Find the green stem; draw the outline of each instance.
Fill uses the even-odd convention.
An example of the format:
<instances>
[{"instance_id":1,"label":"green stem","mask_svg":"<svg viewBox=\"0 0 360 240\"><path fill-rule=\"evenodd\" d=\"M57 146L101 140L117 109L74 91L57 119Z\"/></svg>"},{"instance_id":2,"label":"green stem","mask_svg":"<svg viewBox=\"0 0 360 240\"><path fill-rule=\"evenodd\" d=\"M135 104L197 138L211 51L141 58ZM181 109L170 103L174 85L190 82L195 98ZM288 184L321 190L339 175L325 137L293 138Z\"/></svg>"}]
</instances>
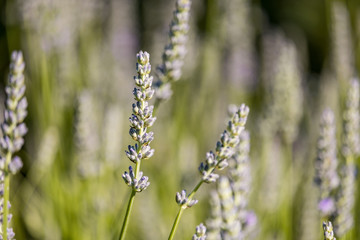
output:
<instances>
[{"instance_id":1,"label":"green stem","mask_svg":"<svg viewBox=\"0 0 360 240\"><path fill-rule=\"evenodd\" d=\"M188 198L188 202L192 200L193 197L197 191L203 183L204 182L202 178L194 188L190 194Z\"/></svg>"},{"instance_id":2,"label":"green stem","mask_svg":"<svg viewBox=\"0 0 360 240\"><path fill-rule=\"evenodd\" d=\"M129 200L125 216L122 227L119 239L121 240L125 238L126 233L132 209L136 192L133 185L131 194ZM140 160L136 162L135 171L135 177L137 180L140 171L141 161L142 160ZM144 129L145 128L141 128L138 134L141 136L143 135ZM137 153L139 153L141 150L142 145L139 141L138 143L139 145ZM141 100L141 105L144 106L144 100ZM143 107L142 110L144 110Z\"/></svg>"},{"instance_id":3,"label":"green stem","mask_svg":"<svg viewBox=\"0 0 360 240\"><path fill-rule=\"evenodd\" d=\"M179 212L178 212L173 225L169 236L168 240L172 240L175 234L177 228L180 221L180 219L183 213L186 208L180 207Z\"/></svg>"},{"instance_id":4,"label":"green stem","mask_svg":"<svg viewBox=\"0 0 360 240\"><path fill-rule=\"evenodd\" d=\"M178 212L172 227L168 240L172 240L174 236L180 221L180 219L184 211L187 207L187 203L190 202L197 191L203 183L204 181L201 179L198 183L194 188L188 197L188 199L186 203L181 206Z\"/></svg>"},{"instance_id":5,"label":"green stem","mask_svg":"<svg viewBox=\"0 0 360 240\"><path fill-rule=\"evenodd\" d=\"M130 214L132 210L132 205L133 207L134 200L136 193L136 191L134 190L132 190L129 200L125 216L121 231L120 235L119 240L125 239L125 237L128 225Z\"/></svg>"},{"instance_id":6,"label":"green stem","mask_svg":"<svg viewBox=\"0 0 360 240\"><path fill-rule=\"evenodd\" d=\"M119 239L121 240L125 238L126 233L130 216L131 214L133 204L136 193L136 192L133 188L129 199L129 200L125 216L122 227ZM135 170L135 179L139 175L141 163L141 161L139 161L136 163ZM139 150L141 148L140 146Z\"/></svg>"},{"instance_id":7,"label":"green stem","mask_svg":"<svg viewBox=\"0 0 360 240\"><path fill-rule=\"evenodd\" d=\"M294 213L293 209L294 203L294 178L296 178L294 170L294 163L293 158L292 145L291 141L284 139L283 146L283 159L285 167L286 172L284 176L287 180L287 182L284 186L286 189L282 192L287 193L282 195L283 206L280 211L281 211L280 218L282 231L283 231L287 239L293 239L293 223Z\"/></svg>"},{"instance_id":8,"label":"green stem","mask_svg":"<svg viewBox=\"0 0 360 240\"><path fill-rule=\"evenodd\" d=\"M139 174L140 171L141 161L139 161L136 163L135 170L135 177L137 178ZM138 148L141 149L141 146Z\"/></svg>"},{"instance_id":9,"label":"green stem","mask_svg":"<svg viewBox=\"0 0 360 240\"><path fill-rule=\"evenodd\" d=\"M8 170L8 166L11 160L12 155L11 152L7 152L5 161L4 176L4 199L3 205L4 203L3 212L3 229L2 227L3 235L3 239L7 239L7 235L8 221L7 222L9 211L8 207L9 197L9 192L10 180L10 176Z\"/></svg>"},{"instance_id":10,"label":"green stem","mask_svg":"<svg viewBox=\"0 0 360 240\"><path fill-rule=\"evenodd\" d=\"M288 231L287 233L288 239L293 239L293 235L294 227L293 223L294 221L294 213L293 209L294 203L294 196L295 192L294 187L294 178L296 178L294 170L294 162L293 157L292 142L290 141L286 143L287 159L285 160L289 161L289 170L290 174L289 178L290 190L290 198L288 204L289 204L288 209L289 210L288 215L289 219L287 220L288 224L288 228L287 226Z\"/></svg>"}]
</instances>

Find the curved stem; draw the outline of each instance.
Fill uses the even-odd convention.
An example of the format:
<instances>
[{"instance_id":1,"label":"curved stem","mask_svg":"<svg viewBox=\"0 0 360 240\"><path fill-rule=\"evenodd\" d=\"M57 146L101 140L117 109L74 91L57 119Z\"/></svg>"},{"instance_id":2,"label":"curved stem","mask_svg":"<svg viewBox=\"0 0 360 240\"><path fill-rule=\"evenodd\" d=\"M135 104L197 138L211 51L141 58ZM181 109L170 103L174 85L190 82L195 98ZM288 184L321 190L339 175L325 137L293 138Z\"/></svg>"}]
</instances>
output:
<instances>
[{"instance_id":1,"label":"curved stem","mask_svg":"<svg viewBox=\"0 0 360 240\"><path fill-rule=\"evenodd\" d=\"M174 221L170 234L168 240L172 240L174 236L180 221L180 219L184 211L187 207L187 204L189 201L190 202L197 191L203 183L204 182L202 178L194 188L190 194L189 194L187 202L181 206Z\"/></svg>"},{"instance_id":2,"label":"curved stem","mask_svg":"<svg viewBox=\"0 0 360 240\"><path fill-rule=\"evenodd\" d=\"M9 163L10 163L12 155L11 152L7 152L5 161L4 174L4 192L3 205L4 203L3 210L3 229L2 227L3 235L3 239L7 239L8 218L9 212L9 208L8 204L9 200L9 196L10 176L8 171L7 171Z\"/></svg>"},{"instance_id":3,"label":"curved stem","mask_svg":"<svg viewBox=\"0 0 360 240\"><path fill-rule=\"evenodd\" d=\"M128 225L129 219L131 212L134 201L135 195L136 195L136 191L132 190L129 200L125 216L121 231L120 235L119 240L125 239L125 237Z\"/></svg>"}]
</instances>

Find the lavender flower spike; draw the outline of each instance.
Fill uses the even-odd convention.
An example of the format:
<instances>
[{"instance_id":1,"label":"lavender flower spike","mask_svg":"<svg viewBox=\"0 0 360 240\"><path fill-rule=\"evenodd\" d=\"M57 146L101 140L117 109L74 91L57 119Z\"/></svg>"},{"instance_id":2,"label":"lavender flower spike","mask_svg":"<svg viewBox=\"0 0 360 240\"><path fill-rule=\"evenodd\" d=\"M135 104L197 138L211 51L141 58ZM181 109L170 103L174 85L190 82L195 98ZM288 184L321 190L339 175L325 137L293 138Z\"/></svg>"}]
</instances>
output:
<instances>
[{"instance_id":1,"label":"lavender flower spike","mask_svg":"<svg viewBox=\"0 0 360 240\"><path fill-rule=\"evenodd\" d=\"M337 172L338 161L336 155L336 141L335 118L333 113L330 109L326 109L323 113L321 118L320 129L320 135L318 139L317 146L317 157L315 163L315 183L319 186L320 190L319 209L321 212L322 216L327 217L334 215L335 209L333 208L329 209L328 206L333 206L332 201L334 201L334 193L339 185L340 181ZM325 212L324 209L328 209Z\"/></svg>"},{"instance_id":2,"label":"lavender flower spike","mask_svg":"<svg viewBox=\"0 0 360 240\"><path fill-rule=\"evenodd\" d=\"M128 146L128 151L125 151L128 158L137 165L140 165L141 161L150 158L154 153L154 149L151 149L150 144L154 137L153 132L147 132L147 129L153 125L156 119L157 118L152 116L154 107L150 105L148 101L153 97L154 93L152 86L153 77L149 75L151 71L151 66L149 62L151 56L146 52L140 51L137 55L137 62L136 67L138 75L134 77L135 84L138 88L134 88L133 93L136 102L132 104L132 114L129 119L130 123L130 128L129 135L138 143ZM139 174L139 170L135 170L134 175L136 177L129 179L129 174L125 172L123 176L125 183L134 188L138 192L142 191L148 186L148 182L146 181L142 188L137 189L133 181L137 179L140 181ZM130 172L132 172L132 167Z\"/></svg>"},{"instance_id":3,"label":"lavender flower spike","mask_svg":"<svg viewBox=\"0 0 360 240\"><path fill-rule=\"evenodd\" d=\"M206 161L201 163L198 169L201 175L204 182L208 183L215 182L219 175L213 173L216 167L220 170L224 169L228 164L228 160L233 156L235 152L235 148L240 141L240 135L244 128L247 118L249 112L249 108L244 104L242 104L233 115L231 119L228 123L227 129L221 134L220 141L217 142L216 147L216 152L214 153L210 151L206 155Z\"/></svg>"},{"instance_id":4,"label":"lavender flower spike","mask_svg":"<svg viewBox=\"0 0 360 240\"><path fill-rule=\"evenodd\" d=\"M354 223L355 188L356 182L355 176L356 166L354 162L359 153L360 148L359 147L359 101L360 97L359 90L359 83L357 79L352 79L348 92L345 110L343 116L343 132L344 130L342 153L345 159L345 160L342 164L340 173L341 181L336 201L336 213L334 221L334 227L338 236L341 237L353 227Z\"/></svg>"},{"instance_id":5,"label":"lavender flower spike","mask_svg":"<svg viewBox=\"0 0 360 240\"><path fill-rule=\"evenodd\" d=\"M26 87L23 72L25 65L23 61L23 57L21 52L13 52L12 57L12 61L10 65L10 72L5 90L6 94L6 108L4 114L4 121L1 125L3 136L0 140L0 146L3 153L2 156L3 158L8 152L12 154L20 150L24 142L23 136L27 133L27 127L23 122L27 114L27 101L24 95ZM9 169L5 169L6 171Z\"/></svg>"},{"instance_id":6,"label":"lavender flower spike","mask_svg":"<svg viewBox=\"0 0 360 240\"><path fill-rule=\"evenodd\" d=\"M206 224L208 228L208 239L221 239L221 235L222 217L222 212L220 199L219 194L217 191L213 190L210 194L210 215L206 221Z\"/></svg>"},{"instance_id":7,"label":"lavender flower spike","mask_svg":"<svg viewBox=\"0 0 360 240\"><path fill-rule=\"evenodd\" d=\"M189 29L189 22L191 2L190 0L176 0L176 8L173 14L173 18L170 27L170 32L169 34L170 40L169 44L165 46L162 58L162 64L159 65L157 69L158 80L156 83L156 98L159 100L165 100L170 98L172 94L171 88L170 86L171 82L179 80L181 76L181 70L184 60L186 53L186 43L188 38L187 34Z\"/></svg>"},{"instance_id":8,"label":"lavender flower spike","mask_svg":"<svg viewBox=\"0 0 360 240\"><path fill-rule=\"evenodd\" d=\"M4 122L1 124L2 136L0 140L0 198L1 208L0 216L2 228L1 230L0 239L13 239L15 235L12 228L8 227L12 216L9 212L10 205L9 198L10 174L15 174L21 169L23 165L20 157L14 155L14 153L20 150L24 143L23 137L27 132L27 127L23 122L27 114L27 101L24 95L26 87L23 73L25 66L22 53L14 51L11 57L10 71L5 89L6 95L4 118Z\"/></svg>"},{"instance_id":9,"label":"lavender flower spike","mask_svg":"<svg viewBox=\"0 0 360 240\"><path fill-rule=\"evenodd\" d=\"M136 102L132 104L132 114L129 119L130 123L130 128L129 133L130 135L136 143L128 146L128 151L125 152L127 156L135 165L135 171L130 165L129 172L125 172L122 177L127 185L132 188L132 189L120 234L119 239L125 239L126 232L134 200L136 194L146 189L150 184L147 176L143 176L143 172L140 171L140 168L142 160L148 159L153 156L155 150L150 147L150 144L154 138L153 132L147 132L148 128L152 126L156 119L153 115L154 106L150 105L148 101L151 100L155 92L152 88L153 78L150 74L151 70L150 59L149 53L141 51L137 55L136 69L138 74L134 78L135 84L136 86L133 91L134 98Z\"/></svg>"},{"instance_id":10,"label":"lavender flower spike","mask_svg":"<svg viewBox=\"0 0 360 240\"><path fill-rule=\"evenodd\" d=\"M222 229L221 235L226 239L243 239L241 234L242 226L238 218L238 214L237 209L234 202L233 193L231 188L229 179L224 176L219 179L217 186L217 190L219 194L221 204L222 216L222 225L221 229Z\"/></svg>"},{"instance_id":11,"label":"lavender flower spike","mask_svg":"<svg viewBox=\"0 0 360 240\"><path fill-rule=\"evenodd\" d=\"M248 209L248 202L249 194L251 186L251 173L249 153L250 149L250 137L249 132L245 130L240 135L240 142L237 148L236 154L233 156L229 172L233 194L234 202L235 207L237 211L238 218L241 224L241 233L242 237L246 239L254 231L257 222L257 218L255 213Z\"/></svg>"}]
</instances>

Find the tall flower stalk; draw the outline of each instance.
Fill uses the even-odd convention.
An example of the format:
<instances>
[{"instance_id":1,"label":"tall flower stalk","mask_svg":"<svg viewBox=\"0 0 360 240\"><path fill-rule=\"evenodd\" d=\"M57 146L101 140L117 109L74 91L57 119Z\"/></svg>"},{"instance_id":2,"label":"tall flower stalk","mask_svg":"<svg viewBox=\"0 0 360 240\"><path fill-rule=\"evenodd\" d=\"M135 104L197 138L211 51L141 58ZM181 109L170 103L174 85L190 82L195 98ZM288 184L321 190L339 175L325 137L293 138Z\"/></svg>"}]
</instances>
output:
<instances>
[{"instance_id":1,"label":"tall flower stalk","mask_svg":"<svg viewBox=\"0 0 360 240\"><path fill-rule=\"evenodd\" d=\"M190 12L191 2L190 0L176 0L176 8L173 14L173 18L170 27L169 37L170 39L169 43L166 45L162 56L162 63L158 66L157 70L158 80L156 83L156 100L155 107L163 100L167 100L172 96L171 83L180 79L182 73L181 69L183 65L186 52L186 45L188 37Z\"/></svg>"},{"instance_id":2,"label":"tall flower stalk","mask_svg":"<svg viewBox=\"0 0 360 240\"><path fill-rule=\"evenodd\" d=\"M197 200L193 199L196 193L203 183L210 183L215 182L219 178L218 174L214 173L215 169L221 170L228 166L228 160L235 154L236 148L240 141L240 133L244 130L248 115L250 109L244 104L242 104L233 115L225 131L221 135L220 141L218 141L216 145L216 149L215 153L211 151L206 154L206 160L200 164L198 169L202 177L190 193L189 195L186 195L186 191L184 190L180 193L176 193L176 201L180 207L174 222L168 239L171 240L174 236L184 210L191 207L197 203Z\"/></svg>"},{"instance_id":3,"label":"tall flower stalk","mask_svg":"<svg viewBox=\"0 0 360 240\"><path fill-rule=\"evenodd\" d=\"M153 132L147 132L148 128L154 124L156 118L152 116L154 107L147 102L153 97L154 93L152 86L153 77L149 75L151 71L150 56L147 52L140 51L137 55L137 61L136 68L138 75L134 77L136 88L134 88L133 93L136 102L132 104L132 109L133 113L129 119L130 123L130 129L129 133L130 135L136 143L128 146L128 151L125 152L127 156L135 165L135 171L132 166L129 166L129 172L125 172L122 176L125 182L131 189L131 193L128 204L119 239L125 239L126 232L136 193L138 193L146 189L150 183L147 176L143 176L143 172L140 171L141 161L148 159L154 154L154 149L151 149L150 144L153 139Z\"/></svg>"},{"instance_id":4,"label":"tall flower stalk","mask_svg":"<svg viewBox=\"0 0 360 240\"><path fill-rule=\"evenodd\" d=\"M14 156L15 153L20 150L24 143L23 137L27 132L27 127L23 122L27 114L27 101L24 95L26 87L25 84L25 79L23 73L25 66L22 53L14 51L11 57L10 71L5 90L6 94L5 110L4 115L4 121L1 125L2 137L0 140L0 146L1 152L0 156L1 178L1 222L2 226L1 231L1 239L9 240L14 238L15 234L9 224L12 215L9 212L10 204L9 200L10 190L10 174L14 174L20 170L23 164L21 160L18 156Z\"/></svg>"}]
</instances>

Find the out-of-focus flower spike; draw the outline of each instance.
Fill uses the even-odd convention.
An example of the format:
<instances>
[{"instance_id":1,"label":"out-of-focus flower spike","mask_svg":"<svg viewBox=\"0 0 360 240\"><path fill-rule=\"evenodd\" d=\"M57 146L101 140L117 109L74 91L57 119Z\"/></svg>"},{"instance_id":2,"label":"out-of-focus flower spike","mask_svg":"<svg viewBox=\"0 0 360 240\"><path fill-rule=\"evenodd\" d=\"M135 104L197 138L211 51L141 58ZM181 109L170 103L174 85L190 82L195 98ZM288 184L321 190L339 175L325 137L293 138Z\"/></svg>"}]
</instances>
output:
<instances>
[{"instance_id":1,"label":"out-of-focus flower spike","mask_svg":"<svg viewBox=\"0 0 360 240\"><path fill-rule=\"evenodd\" d=\"M206 238L206 228L203 224L202 222L201 224L196 227L196 233L193 235L192 240L205 240Z\"/></svg>"},{"instance_id":2,"label":"out-of-focus flower spike","mask_svg":"<svg viewBox=\"0 0 360 240\"><path fill-rule=\"evenodd\" d=\"M184 58L186 54L186 44L188 36L191 1L189 0L176 0L176 8L173 14L173 18L170 26L170 30L169 34L170 42L165 47L162 58L162 63L157 68L158 81L156 83L156 98L160 100L165 100L170 98L172 94L171 87L171 82L179 80L182 74L181 69L183 65Z\"/></svg>"},{"instance_id":3,"label":"out-of-focus flower spike","mask_svg":"<svg viewBox=\"0 0 360 240\"><path fill-rule=\"evenodd\" d=\"M335 200L334 193L340 183L339 177L337 173L338 162L336 154L336 136L335 121L335 117L333 113L330 109L325 109L321 117L320 128L320 135L318 139L317 146L317 157L315 161L315 183L319 186L320 190L319 207L322 216L327 217L331 216L335 213L335 209L331 203Z\"/></svg>"}]
</instances>

